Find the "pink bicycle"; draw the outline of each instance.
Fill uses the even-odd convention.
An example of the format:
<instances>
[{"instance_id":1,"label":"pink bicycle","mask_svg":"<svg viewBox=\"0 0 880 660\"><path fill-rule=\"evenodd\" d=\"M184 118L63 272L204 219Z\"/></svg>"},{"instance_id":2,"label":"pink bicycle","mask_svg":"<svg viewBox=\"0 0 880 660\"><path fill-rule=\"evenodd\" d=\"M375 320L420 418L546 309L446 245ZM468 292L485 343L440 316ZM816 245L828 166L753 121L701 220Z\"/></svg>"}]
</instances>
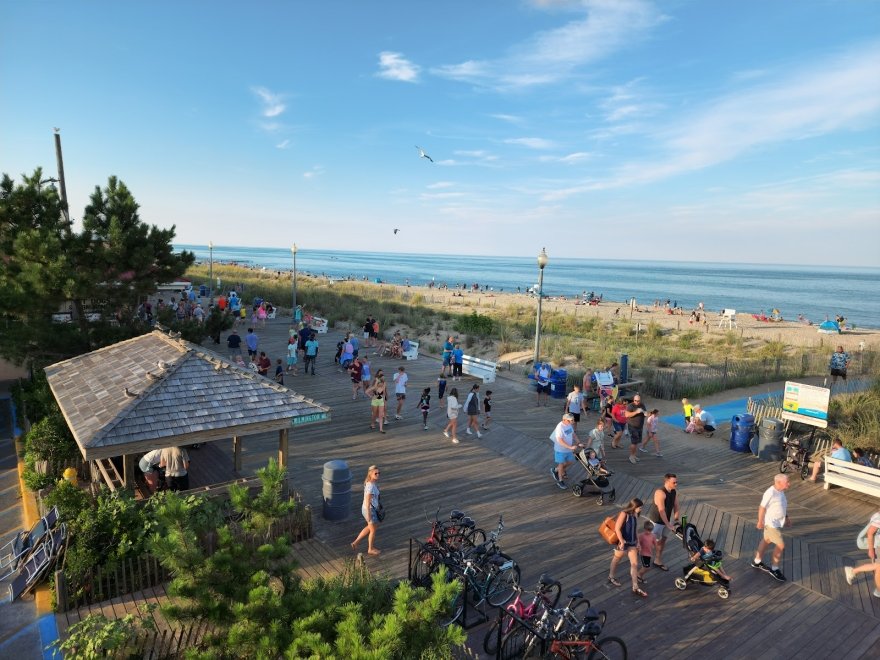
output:
<instances>
[{"instance_id":1,"label":"pink bicycle","mask_svg":"<svg viewBox=\"0 0 880 660\"><path fill-rule=\"evenodd\" d=\"M505 614L511 613L526 621L537 620L543 615L544 611L555 608L559 600L561 592L561 584L553 579L545 573L540 576L536 589L532 592L533 596L530 602L526 604L522 598L524 591L518 584L515 588L516 595L513 601L506 606L504 615L495 619L489 627L483 642L483 647L487 654L494 655L498 647L499 631L497 627L501 626L500 637L506 635L516 623L515 619Z\"/></svg>"}]
</instances>

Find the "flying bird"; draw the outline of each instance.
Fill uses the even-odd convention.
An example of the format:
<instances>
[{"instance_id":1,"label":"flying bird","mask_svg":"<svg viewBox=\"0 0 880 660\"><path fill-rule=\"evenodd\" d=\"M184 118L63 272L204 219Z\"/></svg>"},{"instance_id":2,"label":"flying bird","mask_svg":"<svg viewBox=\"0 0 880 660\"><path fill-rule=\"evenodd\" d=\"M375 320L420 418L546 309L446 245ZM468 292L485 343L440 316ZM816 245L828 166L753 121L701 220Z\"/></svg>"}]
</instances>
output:
<instances>
[{"instance_id":1,"label":"flying bird","mask_svg":"<svg viewBox=\"0 0 880 660\"><path fill-rule=\"evenodd\" d=\"M419 152L419 156L428 160L433 163L434 162L432 158L420 147L417 144L416 147L417 148Z\"/></svg>"},{"instance_id":2,"label":"flying bird","mask_svg":"<svg viewBox=\"0 0 880 660\"><path fill-rule=\"evenodd\" d=\"M400 231L399 228L394 228L393 232L395 235Z\"/></svg>"}]
</instances>

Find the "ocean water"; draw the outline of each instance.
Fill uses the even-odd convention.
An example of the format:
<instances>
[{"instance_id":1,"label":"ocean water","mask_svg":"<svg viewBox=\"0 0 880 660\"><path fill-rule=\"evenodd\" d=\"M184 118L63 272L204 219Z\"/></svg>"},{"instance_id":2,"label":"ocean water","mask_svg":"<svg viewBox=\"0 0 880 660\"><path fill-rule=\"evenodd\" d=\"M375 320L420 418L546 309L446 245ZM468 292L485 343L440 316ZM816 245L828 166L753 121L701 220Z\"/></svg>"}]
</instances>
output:
<instances>
[{"instance_id":1,"label":"ocean water","mask_svg":"<svg viewBox=\"0 0 880 660\"><path fill-rule=\"evenodd\" d=\"M642 306L668 298L689 311L702 301L707 310L735 309L740 314L760 313L778 309L786 320L795 320L800 313L815 323L840 315L858 327L880 328L880 268L875 268L610 260L555 258L551 256L544 273L544 292L548 295L573 296L592 291L608 300L623 301L634 297ZM297 254L297 271L340 278L348 277L401 284L408 280L413 287L433 281L451 286L476 283L505 291L525 290L536 284L538 276L537 258L420 254L377 253L319 250L300 250ZM214 246L213 260L286 271L293 269L290 249ZM199 261L209 261L208 246L177 244L175 248L193 251Z\"/></svg>"}]
</instances>

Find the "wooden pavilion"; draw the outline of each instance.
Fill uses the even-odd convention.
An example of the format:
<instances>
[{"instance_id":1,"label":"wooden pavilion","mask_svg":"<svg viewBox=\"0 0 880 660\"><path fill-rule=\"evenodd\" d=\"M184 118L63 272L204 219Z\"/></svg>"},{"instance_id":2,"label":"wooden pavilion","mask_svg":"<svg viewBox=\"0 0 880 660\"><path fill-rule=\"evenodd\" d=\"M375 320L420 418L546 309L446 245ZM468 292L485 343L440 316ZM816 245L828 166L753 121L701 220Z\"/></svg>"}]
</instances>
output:
<instances>
[{"instance_id":1,"label":"wooden pavilion","mask_svg":"<svg viewBox=\"0 0 880 660\"><path fill-rule=\"evenodd\" d=\"M134 488L138 457L149 450L232 439L232 459L228 479L235 479L241 469L242 437L278 431L278 464L287 468L290 428L330 421L330 409L200 346L156 330L150 333L48 366L45 370L50 387L85 460L92 465L92 481L103 481L111 488Z\"/></svg>"}]
</instances>

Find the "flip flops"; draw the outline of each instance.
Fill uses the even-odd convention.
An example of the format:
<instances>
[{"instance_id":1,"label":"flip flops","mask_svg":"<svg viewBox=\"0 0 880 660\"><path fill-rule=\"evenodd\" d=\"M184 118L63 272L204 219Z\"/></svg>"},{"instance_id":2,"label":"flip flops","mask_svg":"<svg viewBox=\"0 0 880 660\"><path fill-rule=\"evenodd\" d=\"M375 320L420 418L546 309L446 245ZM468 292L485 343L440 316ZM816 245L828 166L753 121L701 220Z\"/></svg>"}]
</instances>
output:
<instances>
[{"instance_id":1,"label":"flip flops","mask_svg":"<svg viewBox=\"0 0 880 660\"><path fill-rule=\"evenodd\" d=\"M639 588L640 589L634 589L632 594L643 598L647 598L648 594L643 590Z\"/></svg>"},{"instance_id":2,"label":"flip flops","mask_svg":"<svg viewBox=\"0 0 880 660\"><path fill-rule=\"evenodd\" d=\"M663 564L659 564L655 563L654 566L659 569L665 572L668 572L669 570L667 566Z\"/></svg>"}]
</instances>

